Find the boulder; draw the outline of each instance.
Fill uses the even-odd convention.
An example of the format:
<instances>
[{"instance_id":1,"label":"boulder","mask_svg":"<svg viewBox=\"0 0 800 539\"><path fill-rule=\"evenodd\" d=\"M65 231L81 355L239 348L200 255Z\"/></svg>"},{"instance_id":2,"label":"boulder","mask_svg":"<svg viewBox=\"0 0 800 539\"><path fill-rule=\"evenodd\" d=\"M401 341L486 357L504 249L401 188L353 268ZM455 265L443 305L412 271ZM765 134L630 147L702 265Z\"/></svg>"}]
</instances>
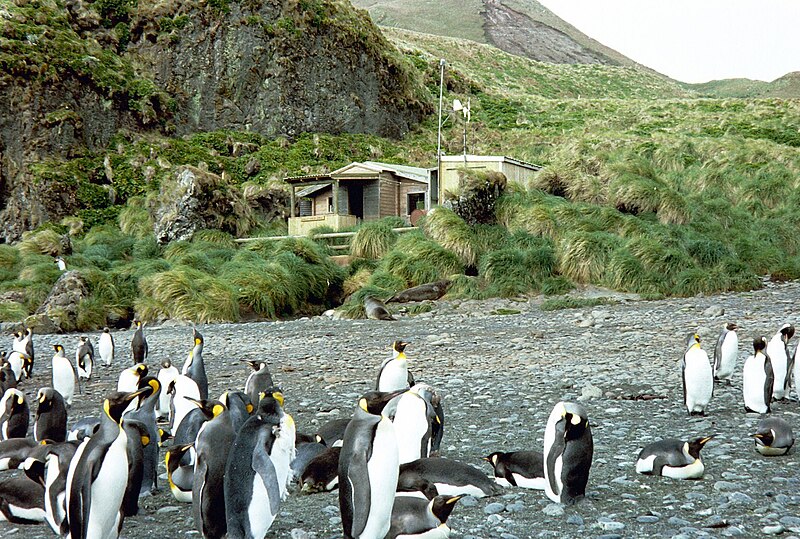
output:
<instances>
[{"instance_id":1,"label":"boulder","mask_svg":"<svg viewBox=\"0 0 800 539\"><path fill-rule=\"evenodd\" d=\"M195 232L204 229L220 229L237 236L245 234L255 225L255 216L242 192L221 177L206 170L190 166L186 166L178 169L173 180L162 182L159 197L151 202L150 212L154 223L154 235L159 243L164 244L174 241L191 239Z\"/></svg>"},{"instance_id":2,"label":"boulder","mask_svg":"<svg viewBox=\"0 0 800 539\"><path fill-rule=\"evenodd\" d=\"M26 319L25 324L33 329L35 333L71 332L77 330L78 307L81 301L89 297L89 287L83 275L78 270L71 270L63 273L54 285L49 295L33 316Z\"/></svg>"}]
</instances>

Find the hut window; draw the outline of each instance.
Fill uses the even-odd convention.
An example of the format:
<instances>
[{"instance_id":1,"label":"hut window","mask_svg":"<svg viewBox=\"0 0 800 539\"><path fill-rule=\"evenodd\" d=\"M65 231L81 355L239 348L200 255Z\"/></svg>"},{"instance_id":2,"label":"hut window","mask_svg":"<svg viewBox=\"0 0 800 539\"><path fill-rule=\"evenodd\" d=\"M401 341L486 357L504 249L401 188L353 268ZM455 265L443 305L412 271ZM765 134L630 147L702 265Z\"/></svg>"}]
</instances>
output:
<instances>
[{"instance_id":1,"label":"hut window","mask_svg":"<svg viewBox=\"0 0 800 539\"><path fill-rule=\"evenodd\" d=\"M409 215L416 209L425 210L425 193L409 193L407 196L407 210L406 214Z\"/></svg>"}]
</instances>

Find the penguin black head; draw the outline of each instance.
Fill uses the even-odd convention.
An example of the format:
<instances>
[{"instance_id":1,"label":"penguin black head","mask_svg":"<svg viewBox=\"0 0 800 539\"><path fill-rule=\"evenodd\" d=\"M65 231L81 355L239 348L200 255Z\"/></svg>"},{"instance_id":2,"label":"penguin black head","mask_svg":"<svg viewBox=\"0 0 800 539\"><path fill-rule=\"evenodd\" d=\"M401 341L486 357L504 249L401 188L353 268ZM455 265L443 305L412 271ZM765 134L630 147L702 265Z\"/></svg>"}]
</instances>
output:
<instances>
[{"instance_id":1,"label":"penguin black head","mask_svg":"<svg viewBox=\"0 0 800 539\"><path fill-rule=\"evenodd\" d=\"M756 354L760 352L763 353L767 346L767 342L766 337L762 336L754 339L753 344L754 350Z\"/></svg>"},{"instance_id":2,"label":"penguin black head","mask_svg":"<svg viewBox=\"0 0 800 539\"><path fill-rule=\"evenodd\" d=\"M129 393L123 392L114 392L109 394L105 399L103 405L103 409L108 417L119 424L123 413L130 402L140 395L151 392L152 388L148 386Z\"/></svg>"},{"instance_id":3,"label":"penguin black head","mask_svg":"<svg viewBox=\"0 0 800 539\"><path fill-rule=\"evenodd\" d=\"M134 373L140 377L140 379L148 375L148 368L146 364L142 363L138 363L132 367L131 368Z\"/></svg>"},{"instance_id":4,"label":"penguin black head","mask_svg":"<svg viewBox=\"0 0 800 539\"><path fill-rule=\"evenodd\" d=\"M110 328L106 326L106 327L103 328L103 332L106 333L110 333Z\"/></svg>"},{"instance_id":5,"label":"penguin black head","mask_svg":"<svg viewBox=\"0 0 800 539\"><path fill-rule=\"evenodd\" d=\"M393 350L399 354L402 354L409 343L404 341L399 340L395 340L397 341L394 341L392 346Z\"/></svg>"},{"instance_id":6,"label":"penguin black head","mask_svg":"<svg viewBox=\"0 0 800 539\"><path fill-rule=\"evenodd\" d=\"M284 397L282 393L279 389L273 388L265 392L261 392L259 395L259 401L257 409L257 414L259 417L270 416L278 416L282 413L282 409L284 402Z\"/></svg>"},{"instance_id":7,"label":"penguin black head","mask_svg":"<svg viewBox=\"0 0 800 539\"><path fill-rule=\"evenodd\" d=\"M699 458L700 452L706 443L715 437L717 435L710 435L712 436L694 438L688 442L688 453L696 459Z\"/></svg>"},{"instance_id":8,"label":"penguin black head","mask_svg":"<svg viewBox=\"0 0 800 539\"><path fill-rule=\"evenodd\" d=\"M391 392L372 391L364 394L360 399L358 403L358 406L365 411L371 414L380 415L387 404L394 398L408 391L407 389L402 389Z\"/></svg>"},{"instance_id":9,"label":"penguin black head","mask_svg":"<svg viewBox=\"0 0 800 539\"><path fill-rule=\"evenodd\" d=\"M786 344L792 338L795 332L794 326L790 324L785 324L781 327L780 332L782 335L782 339Z\"/></svg>"},{"instance_id":10,"label":"penguin black head","mask_svg":"<svg viewBox=\"0 0 800 539\"><path fill-rule=\"evenodd\" d=\"M193 447L194 443L191 443L172 446L168 448L165 454L165 462L166 468L169 473L168 476L171 484L172 483L171 474L179 467L184 454L191 448Z\"/></svg>"},{"instance_id":11,"label":"penguin black head","mask_svg":"<svg viewBox=\"0 0 800 539\"><path fill-rule=\"evenodd\" d=\"M738 325L735 323L730 322L732 323L727 323L725 327L728 331L734 331L738 329Z\"/></svg>"},{"instance_id":12,"label":"penguin black head","mask_svg":"<svg viewBox=\"0 0 800 539\"><path fill-rule=\"evenodd\" d=\"M150 376L140 378L138 385L139 389L150 387L151 391L147 396L153 395L158 392L161 388L161 384L157 378Z\"/></svg>"},{"instance_id":13,"label":"penguin black head","mask_svg":"<svg viewBox=\"0 0 800 539\"><path fill-rule=\"evenodd\" d=\"M224 412L227 408L223 403L217 400L198 400L188 396L184 396L184 398L194 403L203 413L209 421Z\"/></svg>"},{"instance_id":14,"label":"penguin black head","mask_svg":"<svg viewBox=\"0 0 800 539\"><path fill-rule=\"evenodd\" d=\"M759 442L763 445L767 447L771 447L774 442L775 438L775 433L771 428L766 430L757 432L751 435L750 436L756 439L757 443Z\"/></svg>"},{"instance_id":15,"label":"penguin black head","mask_svg":"<svg viewBox=\"0 0 800 539\"><path fill-rule=\"evenodd\" d=\"M171 366L171 360L169 359L164 359L161 363L161 367L165 369L169 369Z\"/></svg>"},{"instance_id":16,"label":"penguin black head","mask_svg":"<svg viewBox=\"0 0 800 539\"><path fill-rule=\"evenodd\" d=\"M241 361L248 364L253 371L257 372L263 368L266 367L266 363L264 361L243 359L239 361Z\"/></svg>"},{"instance_id":17,"label":"penguin black head","mask_svg":"<svg viewBox=\"0 0 800 539\"><path fill-rule=\"evenodd\" d=\"M17 410L23 408L25 404L25 398L23 393L16 389L12 388L5 391L7 396L11 391L11 395L6 402L6 406L8 410L12 413Z\"/></svg>"},{"instance_id":18,"label":"penguin black head","mask_svg":"<svg viewBox=\"0 0 800 539\"><path fill-rule=\"evenodd\" d=\"M64 352L64 347L60 344L53 344L54 351L58 353L63 352Z\"/></svg>"},{"instance_id":19,"label":"penguin black head","mask_svg":"<svg viewBox=\"0 0 800 539\"><path fill-rule=\"evenodd\" d=\"M588 416L587 412L581 405L574 403L565 403L561 415L562 419L565 423L565 440L572 440L580 438L589 427Z\"/></svg>"},{"instance_id":20,"label":"penguin black head","mask_svg":"<svg viewBox=\"0 0 800 539\"><path fill-rule=\"evenodd\" d=\"M500 452L494 452L486 456L480 458L483 460L488 462L493 465L491 466L496 466L498 461L500 457L504 455L504 453Z\"/></svg>"},{"instance_id":21,"label":"penguin black head","mask_svg":"<svg viewBox=\"0 0 800 539\"><path fill-rule=\"evenodd\" d=\"M200 345L204 343L204 339L201 333L195 328L193 328L193 334L194 344L196 345Z\"/></svg>"},{"instance_id":22,"label":"penguin black head","mask_svg":"<svg viewBox=\"0 0 800 539\"><path fill-rule=\"evenodd\" d=\"M456 504L464 495L453 496L443 495L438 495L430 503L431 511L441 523L445 523L452 512Z\"/></svg>"},{"instance_id":23,"label":"penguin black head","mask_svg":"<svg viewBox=\"0 0 800 539\"><path fill-rule=\"evenodd\" d=\"M52 409L55 389L51 388L40 388L37 394L37 399L39 403L37 413L47 412Z\"/></svg>"}]
</instances>

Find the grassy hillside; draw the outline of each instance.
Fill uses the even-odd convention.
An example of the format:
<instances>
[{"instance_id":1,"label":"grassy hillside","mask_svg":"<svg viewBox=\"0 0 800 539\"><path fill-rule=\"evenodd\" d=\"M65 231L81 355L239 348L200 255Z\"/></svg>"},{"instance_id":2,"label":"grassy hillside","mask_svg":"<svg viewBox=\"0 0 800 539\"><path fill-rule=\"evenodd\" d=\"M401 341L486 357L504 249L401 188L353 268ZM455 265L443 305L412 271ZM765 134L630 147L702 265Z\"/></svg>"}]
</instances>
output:
<instances>
[{"instance_id":1,"label":"grassy hillside","mask_svg":"<svg viewBox=\"0 0 800 539\"><path fill-rule=\"evenodd\" d=\"M466 39L480 43L488 43L484 28L485 20L484 12L485 6L483 0L467 0L463 1L445 0L434 2L426 0L353 0L354 5L368 10L373 20L380 26L400 28L433 35ZM542 23L566 34L582 47L597 52L620 65L629 66L637 65L632 60L587 36L574 27L558 17L536 0L506 0L504 4L537 22Z\"/></svg>"},{"instance_id":2,"label":"grassy hillside","mask_svg":"<svg viewBox=\"0 0 800 539\"><path fill-rule=\"evenodd\" d=\"M118 137L108 155L116 180L136 201L118 211L85 210L82 229L73 225L75 252L66 263L88 275L93 296L82 306L80 327L98 327L112 311L128 318L135 312L147 319L174 317L203 321L286 316L317 311L353 294L345 309L358 316L360 299L368 293L385 298L402 288L445 277L454 279L451 297L514 296L520 294L560 294L581 283L592 283L654 297L756 288L765 274L784 279L800 278L800 132L800 100L703 98L663 79L634 69L603 66L556 66L528 61L475 43L392 30L389 34L433 90L438 88L438 57L448 58L446 100L471 98L474 109L469 141L473 153L504 154L545 165L531 185L509 185L495 208L495 222L470 226L448 209L431 213L417 232L398 236L390 231L395 222L371 223L360 228L358 241L363 257L344 270L331 265L325 246L310 239L235 245L230 236L211 231L187 242L156 246L140 196L154 196L160 183L180 164L205 165L213 172L224 173L236 187L279 186L282 175L331 170L349 161L369 159L429 166L435 161L436 119L432 118L400 142L367 136L300 135L296 140L267 139L246 133L201 133L185 139ZM50 229L32 235L21 245L0 248L0 291L23 295L0 303L0 320L17 320L34 310L58 276L48 255L59 248ZM41 164L40 176L69 175L87 183L104 168L105 152L62 163ZM462 126L454 115L444 125L445 152L460 152ZM262 223L261 235L286 230L281 223ZM262 164L255 176L247 176L245 164L254 157ZM73 222L54 227L62 234Z\"/></svg>"},{"instance_id":3,"label":"grassy hillside","mask_svg":"<svg viewBox=\"0 0 800 539\"><path fill-rule=\"evenodd\" d=\"M700 84L687 85L692 89L705 96L723 98L730 97L753 98L800 98L800 72L791 72L771 82L758 81L747 79L731 79L712 81Z\"/></svg>"}]
</instances>

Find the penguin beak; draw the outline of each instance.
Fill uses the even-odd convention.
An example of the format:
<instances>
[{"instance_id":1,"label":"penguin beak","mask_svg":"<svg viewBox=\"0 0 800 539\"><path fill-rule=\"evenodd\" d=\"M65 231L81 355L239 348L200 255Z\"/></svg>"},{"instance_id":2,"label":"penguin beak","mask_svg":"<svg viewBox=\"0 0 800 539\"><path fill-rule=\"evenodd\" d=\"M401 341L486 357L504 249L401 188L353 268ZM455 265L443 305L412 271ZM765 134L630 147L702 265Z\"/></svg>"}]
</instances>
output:
<instances>
[{"instance_id":1,"label":"penguin beak","mask_svg":"<svg viewBox=\"0 0 800 539\"><path fill-rule=\"evenodd\" d=\"M700 441L701 446L702 445L705 445L707 442L716 437L716 434L710 436L702 438Z\"/></svg>"},{"instance_id":2,"label":"penguin beak","mask_svg":"<svg viewBox=\"0 0 800 539\"><path fill-rule=\"evenodd\" d=\"M463 495L457 495L459 496L455 496L448 499L446 501L447 504L451 504L455 503L459 500L465 496Z\"/></svg>"},{"instance_id":3,"label":"penguin beak","mask_svg":"<svg viewBox=\"0 0 800 539\"><path fill-rule=\"evenodd\" d=\"M764 434L758 433L754 433L747 436L751 437L761 439L764 437Z\"/></svg>"},{"instance_id":4,"label":"penguin beak","mask_svg":"<svg viewBox=\"0 0 800 539\"><path fill-rule=\"evenodd\" d=\"M184 395L183 398L190 401L200 408L203 408L203 403L200 401L189 396Z\"/></svg>"},{"instance_id":5,"label":"penguin beak","mask_svg":"<svg viewBox=\"0 0 800 539\"><path fill-rule=\"evenodd\" d=\"M132 401L137 397L145 393L149 393L152 389L150 386L146 386L146 387L138 389L137 391L132 392L128 394L125 398L128 402Z\"/></svg>"}]
</instances>

